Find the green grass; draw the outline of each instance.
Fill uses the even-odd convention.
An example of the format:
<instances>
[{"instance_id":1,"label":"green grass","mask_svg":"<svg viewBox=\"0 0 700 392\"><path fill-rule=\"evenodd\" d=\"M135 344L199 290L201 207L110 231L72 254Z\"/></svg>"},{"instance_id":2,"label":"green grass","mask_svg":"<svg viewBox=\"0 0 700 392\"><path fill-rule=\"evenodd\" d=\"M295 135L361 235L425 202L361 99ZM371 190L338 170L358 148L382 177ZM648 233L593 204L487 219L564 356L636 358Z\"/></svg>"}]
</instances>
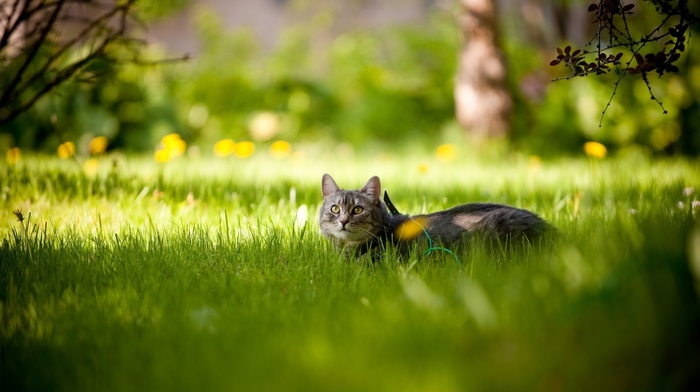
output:
<instances>
[{"instance_id":1,"label":"green grass","mask_svg":"<svg viewBox=\"0 0 700 392\"><path fill-rule=\"evenodd\" d=\"M700 264L698 210L691 207L698 194L684 195L686 187L700 188L698 160L650 160L637 156L602 160L568 159L533 165L526 157L510 156L497 160L464 159L445 164L427 155L358 157L308 157L277 162L262 156L249 160L182 159L162 166L140 157L103 158L98 176L87 176L76 162L28 155L15 166L0 166L0 284L1 388L5 390L127 391L134 390L399 390L408 391L521 390L548 391L632 390L636 391L687 390L700 375L700 310L692 261ZM325 172L332 173L342 188L360 187L372 175L378 174L401 212L420 213L472 201L495 201L535 210L563 233L554 250L538 249L523 255L488 254L479 250L460 256L463 269L449 255L437 253L401 261L391 256L378 265L345 261L321 236L315 223L320 200L320 177ZM21 209L26 219L19 223L12 211ZM309 209L306 224L297 211Z\"/></svg>"}]
</instances>

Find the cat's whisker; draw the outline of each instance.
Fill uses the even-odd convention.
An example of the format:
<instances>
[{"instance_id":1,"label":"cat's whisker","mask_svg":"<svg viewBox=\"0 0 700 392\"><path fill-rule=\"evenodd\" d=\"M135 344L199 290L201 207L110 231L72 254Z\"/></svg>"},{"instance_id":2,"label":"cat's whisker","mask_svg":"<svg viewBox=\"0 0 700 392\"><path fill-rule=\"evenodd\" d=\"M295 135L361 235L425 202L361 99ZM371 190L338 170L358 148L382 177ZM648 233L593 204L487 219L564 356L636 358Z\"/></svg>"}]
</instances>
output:
<instances>
[{"instance_id":1,"label":"cat's whisker","mask_svg":"<svg viewBox=\"0 0 700 392\"><path fill-rule=\"evenodd\" d=\"M363 233L364 234L369 234L368 239L375 239L379 237L379 233L377 231L376 233L365 228L360 226L352 226L353 230L359 231Z\"/></svg>"}]
</instances>

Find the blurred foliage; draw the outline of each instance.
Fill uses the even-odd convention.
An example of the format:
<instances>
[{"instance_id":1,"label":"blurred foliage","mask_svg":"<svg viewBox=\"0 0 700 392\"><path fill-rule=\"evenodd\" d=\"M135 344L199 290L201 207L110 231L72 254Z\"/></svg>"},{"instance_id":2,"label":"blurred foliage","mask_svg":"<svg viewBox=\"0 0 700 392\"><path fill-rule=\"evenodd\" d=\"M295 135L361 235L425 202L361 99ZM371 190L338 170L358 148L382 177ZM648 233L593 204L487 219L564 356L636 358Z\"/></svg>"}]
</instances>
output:
<instances>
[{"instance_id":1,"label":"blurred foliage","mask_svg":"<svg viewBox=\"0 0 700 392\"><path fill-rule=\"evenodd\" d=\"M191 3L191 0L138 0L137 5L138 6L140 15L143 21L147 22L162 18L175 13L181 10Z\"/></svg>"},{"instance_id":2,"label":"blurred foliage","mask_svg":"<svg viewBox=\"0 0 700 392\"><path fill-rule=\"evenodd\" d=\"M71 84L38 104L29 114L3 126L2 151L14 146L54 151L61 142L75 140L78 153L85 153L93 136L107 136L110 148L151 152L165 134L178 133L188 145L198 145L211 152L215 143L223 139L269 141L280 139L296 142L312 141L343 142L356 146L422 143L429 149L443 142L466 143L454 120L453 82L461 39L453 14L443 11L433 12L423 25L393 26L367 31L350 31L327 43L317 37L333 20L319 16L285 31L274 48L265 50L249 30L227 31L215 12L202 9L195 20L203 51L192 61L163 65L128 65L116 68L110 64L91 64L101 77L96 84ZM630 147L652 152L697 154L700 150L700 135L692 123L700 112L700 71L698 47L691 45L678 65L681 71L653 84L654 92L669 112L666 116L650 100L645 84L623 80L601 126L600 115L613 90L617 74L551 83L558 75L548 64L550 55L521 36L505 35L504 46L509 65L511 87L516 104L510 142L516 147L537 155L582 154L585 141L599 141L613 152ZM164 55L152 47L153 59ZM266 130L258 133L262 121Z\"/></svg>"},{"instance_id":3,"label":"blurred foliage","mask_svg":"<svg viewBox=\"0 0 700 392\"><path fill-rule=\"evenodd\" d=\"M247 136L251 120L257 112L274 112L280 117L280 136L312 139L327 138L346 141L358 145L371 140L389 141L423 132L432 134L435 126L452 119L452 84L458 36L445 15L434 16L428 30L418 27L391 28L376 32L352 32L338 37L324 51L312 45L315 31L323 27L321 22L288 30L271 53L265 53L248 31L226 33L214 13L202 12L198 21L204 49L196 64L181 67L176 71L181 75L174 84L180 98L187 103L185 111L204 106L208 115L200 129L193 129L197 136L212 140L227 137L238 139Z\"/></svg>"}]
</instances>

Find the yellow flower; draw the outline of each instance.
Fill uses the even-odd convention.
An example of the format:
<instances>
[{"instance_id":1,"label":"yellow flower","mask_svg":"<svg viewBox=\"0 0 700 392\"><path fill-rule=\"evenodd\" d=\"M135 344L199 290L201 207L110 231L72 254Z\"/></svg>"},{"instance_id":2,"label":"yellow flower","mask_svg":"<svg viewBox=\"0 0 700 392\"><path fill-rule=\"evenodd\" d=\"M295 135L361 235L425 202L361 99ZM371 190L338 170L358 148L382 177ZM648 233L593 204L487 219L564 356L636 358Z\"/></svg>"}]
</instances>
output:
<instances>
[{"instance_id":1,"label":"yellow flower","mask_svg":"<svg viewBox=\"0 0 700 392\"><path fill-rule=\"evenodd\" d=\"M84 162L83 167L84 172L89 176L94 176L96 175L98 170L99 164L98 160L93 158L90 158Z\"/></svg>"},{"instance_id":2,"label":"yellow flower","mask_svg":"<svg viewBox=\"0 0 700 392\"><path fill-rule=\"evenodd\" d=\"M586 154L591 157L601 159L599 158L604 158L607 154L607 148L602 144L598 142L590 141L592 142L586 142L583 147Z\"/></svg>"},{"instance_id":3,"label":"yellow flower","mask_svg":"<svg viewBox=\"0 0 700 392\"><path fill-rule=\"evenodd\" d=\"M394 234L399 241L407 241L415 238L422 234L427 227L429 223L428 219L421 217L416 217L402 223L396 230Z\"/></svg>"},{"instance_id":4,"label":"yellow flower","mask_svg":"<svg viewBox=\"0 0 700 392\"><path fill-rule=\"evenodd\" d=\"M88 147L90 154L95 155L104 153L106 151L108 144L108 139L104 136L98 136L90 140Z\"/></svg>"},{"instance_id":5,"label":"yellow flower","mask_svg":"<svg viewBox=\"0 0 700 392\"><path fill-rule=\"evenodd\" d=\"M247 141L242 141L234 145L233 150L234 154L239 158L247 158L253 155L255 151L255 146L253 142Z\"/></svg>"},{"instance_id":6,"label":"yellow flower","mask_svg":"<svg viewBox=\"0 0 700 392\"><path fill-rule=\"evenodd\" d=\"M155 151L154 158L157 162L162 163L168 162L171 158L170 150L169 150L165 148L160 148Z\"/></svg>"},{"instance_id":7,"label":"yellow flower","mask_svg":"<svg viewBox=\"0 0 700 392\"><path fill-rule=\"evenodd\" d=\"M430 167L426 164L422 163L418 165L417 169L420 174L427 174L430 169Z\"/></svg>"},{"instance_id":8,"label":"yellow flower","mask_svg":"<svg viewBox=\"0 0 700 392\"><path fill-rule=\"evenodd\" d=\"M444 144L436 147L436 154L438 158L442 161L447 162L454 160L457 154L457 147L453 144Z\"/></svg>"},{"instance_id":9,"label":"yellow flower","mask_svg":"<svg viewBox=\"0 0 700 392\"><path fill-rule=\"evenodd\" d=\"M161 144L166 148L168 148L175 145L179 140L182 140L179 134L175 133L171 133L166 135L161 138Z\"/></svg>"},{"instance_id":10,"label":"yellow flower","mask_svg":"<svg viewBox=\"0 0 700 392\"><path fill-rule=\"evenodd\" d=\"M270 153L274 159L281 159L285 158L290 154L292 150L292 146L289 142L280 140L273 143L270 147Z\"/></svg>"},{"instance_id":11,"label":"yellow flower","mask_svg":"<svg viewBox=\"0 0 700 392\"><path fill-rule=\"evenodd\" d=\"M182 156L186 150L186 143L181 139L180 135L175 133L171 133L162 137L161 141L161 145L163 149L168 150L171 159L172 158Z\"/></svg>"},{"instance_id":12,"label":"yellow flower","mask_svg":"<svg viewBox=\"0 0 700 392\"><path fill-rule=\"evenodd\" d=\"M542 158L536 155L532 155L528 157L528 166L529 170L534 172L540 169L542 165Z\"/></svg>"},{"instance_id":13,"label":"yellow flower","mask_svg":"<svg viewBox=\"0 0 700 392\"><path fill-rule=\"evenodd\" d=\"M178 140L180 141L176 142L174 146L173 146L169 149L172 156L177 157L182 156L185 152L187 148L186 142L182 141L184 140Z\"/></svg>"},{"instance_id":14,"label":"yellow flower","mask_svg":"<svg viewBox=\"0 0 700 392\"><path fill-rule=\"evenodd\" d=\"M60 159L66 159L70 158L74 155L75 151L75 146L73 142L68 141L59 145L57 149L57 153Z\"/></svg>"},{"instance_id":15,"label":"yellow flower","mask_svg":"<svg viewBox=\"0 0 700 392\"><path fill-rule=\"evenodd\" d=\"M214 150L214 154L218 157L226 157L230 155L234 152L235 142L231 139L224 139L215 143L213 150Z\"/></svg>"},{"instance_id":16,"label":"yellow flower","mask_svg":"<svg viewBox=\"0 0 700 392\"><path fill-rule=\"evenodd\" d=\"M20 161L21 156L21 152L19 148L17 147L13 147L15 148L10 148L6 153L6 160L8 164L13 165L11 164L15 164Z\"/></svg>"}]
</instances>

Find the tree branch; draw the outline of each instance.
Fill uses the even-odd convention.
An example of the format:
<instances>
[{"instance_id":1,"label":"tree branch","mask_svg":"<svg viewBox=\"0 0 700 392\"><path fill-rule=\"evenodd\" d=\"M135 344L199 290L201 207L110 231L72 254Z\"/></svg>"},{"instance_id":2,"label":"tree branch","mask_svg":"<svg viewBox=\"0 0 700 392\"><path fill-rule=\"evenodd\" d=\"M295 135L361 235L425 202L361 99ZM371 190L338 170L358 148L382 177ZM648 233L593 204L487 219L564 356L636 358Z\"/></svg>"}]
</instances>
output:
<instances>
[{"instance_id":1,"label":"tree branch","mask_svg":"<svg viewBox=\"0 0 700 392\"><path fill-rule=\"evenodd\" d=\"M34 59L43 43L46 41L47 37L59 15L65 1L59 1L56 6L53 12L49 18L37 41L30 50L24 62L17 72L15 76L9 84L5 87L2 95L0 98L0 106L5 106L9 104L12 93L20 82L27 69Z\"/></svg>"},{"instance_id":2,"label":"tree branch","mask_svg":"<svg viewBox=\"0 0 700 392\"><path fill-rule=\"evenodd\" d=\"M15 92L8 98L12 100L20 96L23 92L31 87L33 83L46 74L50 68L60 57L81 40L85 38L93 30L103 26L104 23L109 20L115 15L120 12L127 11L120 6L118 6L95 20L72 39L63 45L57 52L47 59L43 67L37 71L25 82L21 85L16 87ZM119 30L114 32L106 38L104 44L100 46L103 48L124 33L125 27L122 25ZM88 54L87 58L94 58L98 53L94 51L90 51L93 53Z\"/></svg>"},{"instance_id":3,"label":"tree branch","mask_svg":"<svg viewBox=\"0 0 700 392\"><path fill-rule=\"evenodd\" d=\"M131 62L145 64L139 60L139 53L134 49L146 43L129 35L130 26L141 23L134 11L135 0L123 0L111 2L87 0L16 0L12 3L1 7L0 19L4 17L7 22L0 38L0 59L4 65L12 65L0 88L0 124L13 119L33 106L43 96L72 78L77 80L90 62L100 59L113 63ZM58 42L56 30L65 23L76 27L78 32ZM133 58L112 58L111 45L120 45L130 49L127 55ZM14 52L13 40L22 31L22 48ZM69 5L89 7L90 12L77 15ZM69 59L69 53L83 47L78 60ZM188 57L169 59L150 63L180 61Z\"/></svg>"},{"instance_id":4,"label":"tree branch","mask_svg":"<svg viewBox=\"0 0 700 392\"><path fill-rule=\"evenodd\" d=\"M0 38L0 51L8 45L10 39L14 33L24 20L24 16L27 15L27 9L29 5L28 1L24 1L24 6L20 11L19 7L23 0L15 0L10 11L7 15L6 23L5 26L6 26L5 30ZM16 13L17 15L15 19Z\"/></svg>"}]
</instances>

